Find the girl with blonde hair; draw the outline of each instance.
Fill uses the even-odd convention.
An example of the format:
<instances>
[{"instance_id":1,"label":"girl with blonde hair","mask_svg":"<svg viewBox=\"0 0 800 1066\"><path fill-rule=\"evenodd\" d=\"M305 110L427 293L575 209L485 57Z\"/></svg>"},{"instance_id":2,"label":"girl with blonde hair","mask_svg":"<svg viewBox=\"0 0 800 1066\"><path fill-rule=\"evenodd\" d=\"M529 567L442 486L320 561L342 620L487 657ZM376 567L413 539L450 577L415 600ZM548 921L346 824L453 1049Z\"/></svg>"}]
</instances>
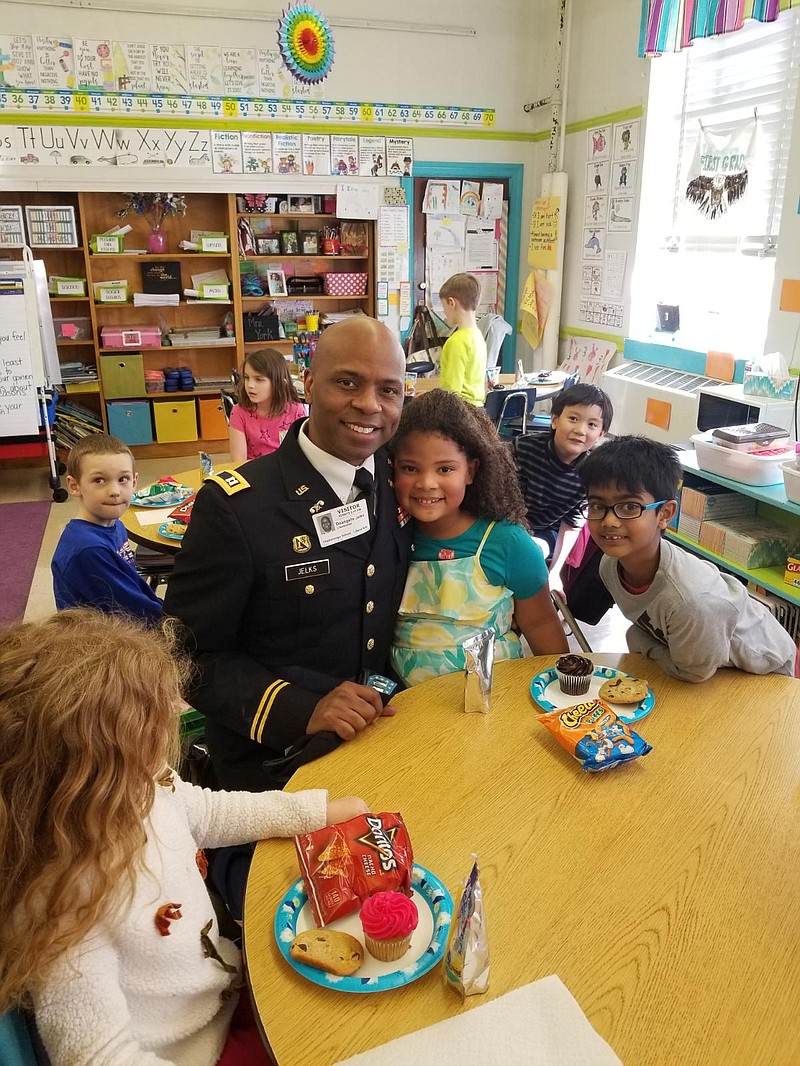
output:
<instances>
[{"instance_id":1,"label":"girl with blonde hair","mask_svg":"<svg viewBox=\"0 0 800 1066\"><path fill-rule=\"evenodd\" d=\"M185 783L172 770L178 751L178 710L185 667L173 654L175 638L167 623L157 634L122 618L70 609L39 623L17 625L0 635L0 1014L13 1006L31 1007L53 1066L196 1066L269 1062L258 1041L231 1053L228 1034L241 982L239 948L218 933L215 913L203 882L203 849L308 831L366 810L355 796L328 802L326 791L263 794L211 792Z\"/></svg>"}]
</instances>

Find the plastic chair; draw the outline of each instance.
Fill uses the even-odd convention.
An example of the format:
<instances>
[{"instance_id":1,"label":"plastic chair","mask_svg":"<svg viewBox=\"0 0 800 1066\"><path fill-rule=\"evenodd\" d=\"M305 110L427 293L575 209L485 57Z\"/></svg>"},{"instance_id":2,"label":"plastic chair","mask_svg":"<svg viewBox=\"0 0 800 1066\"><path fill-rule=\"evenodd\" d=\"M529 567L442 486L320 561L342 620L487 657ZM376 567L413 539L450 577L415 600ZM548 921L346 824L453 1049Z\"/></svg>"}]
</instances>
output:
<instances>
[{"instance_id":1,"label":"plastic chair","mask_svg":"<svg viewBox=\"0 0 800 1066\"><path fill-rule=\"evenodd\" d=\"M236 403L236 399L230 392L223 388L220 392L223 409L227 423L229 423L231 414Z\"/></svg>"},{"instance_id":2,"label":"plastic chair","mask_svg":"<svg viewBox=\"0 0 800 1066\"><path fill-rule=\"evenodd\" d=\"M529 421L529 429L549 429L551 425L551 416L549 411L533 414ZM560 389L555 393L549 395L546 399L551 400L556 396L570 388L578 382L580 373L576 371L565 379Z\"/></svg>"},{"instance_id":3,"label":"plastic chair","mask_svg":"<svg viewBox=\"0 0 800 1066\"><path fill-rule=\"evenodd\" d=\"M562 594L558 592L551 592L551 598L557 613L561 615L563 621L568 627L568 635L572 634L582 651L586 653L591 653L592 649Z\"/></svg>"},{"instance_id":4,"label":"plastic chair","mask_svg":"<svg viewBox=\"0 0 800 1066\"><path fill-rule=\"evenodd\" d=\"M487 393L485 400L485 411L487 415L495 424L501 437L510 438L518 432L524 432L529 408L535 400L536 389L506 390L494 390ZM523 428L518 431L513 428L512 423L519 423ZM533 397L528 396L532 393Z\"/></svg>"}]
</instances>

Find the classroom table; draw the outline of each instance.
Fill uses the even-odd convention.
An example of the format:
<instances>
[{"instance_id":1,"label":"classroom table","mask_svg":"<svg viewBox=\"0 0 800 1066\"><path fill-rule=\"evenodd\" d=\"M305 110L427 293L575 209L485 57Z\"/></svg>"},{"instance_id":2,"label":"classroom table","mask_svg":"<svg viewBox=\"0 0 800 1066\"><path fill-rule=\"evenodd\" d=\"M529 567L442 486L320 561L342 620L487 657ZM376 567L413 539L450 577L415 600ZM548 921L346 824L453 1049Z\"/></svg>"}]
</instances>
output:
<instances>
[{"instance_id":1,"label":"classroom table","mask_svg":"<svg viewBox=\"0 0 800 1066\"><path fill-rule=\"evenodd\" d=\"M555 659L545 656L497 664L491 714L463 714L463 675L429 681L394 698L396 717L382 719L357 738L295 773L288 788L325 787L334 795L360 794L374 811L401 811L411 834L416 860L442 878L456 901L475 852L479 858L492 960L489 993L461 1002L435 969L408 986L376 994L356 995L324 989L308 982L283 961L274 942L273 921L280 900L299 874L292 841L262 841L256 850L245 898L244 942L255 1007L280 1066L327 1066L553 973L563 980L596 1030L609 1042L626 1066L795 1066L800 1059L800 737L800 686L794 679L722 670L701 686L672 680L639 655L593 655L594 661L650 678L657 706L636 728L654 748L647 757L600 774L587 774L536 720L529 681Z\"/></svg>"},{"instance_id":2,"label":"classroom table","mask_svg":"<svg viewBox=\"0 0 800 1066\"><path fill-rule=\"evenodd\" d=\"M163 537L158 531L159 524L142 524L142 520L152 513L151 509L132 506L122 515L121 520L127 531L131 540L140 545L162 553L177 554L182 542ZM173 475L178 484L185 485L196 491L201 487L203 479L198 460L197 467ZM159 509L174 509L179 504L172 504ZM225 470L239 464L226 463ZM139 487L145 488L146 484Z\"/></svg>"},{"instance_id":3,"label":"classroom table","mask_svg":"<svg viewBox=\"0 0 800 1066\"><path fill-rule=\"evenodd\" d=\"M536 373L527 376L521 387L526 388L535 387L537 391L537 403L551 399L561 391L567 375L560 371L553 371L546 382L536 382ZM417 378L415 385L415 396L440 387L440 378L437 376ZM516 383L516 378L514 374L500 374L499 381L506 391L513 391L513 387Z\"/></svg>"}]
</instances>

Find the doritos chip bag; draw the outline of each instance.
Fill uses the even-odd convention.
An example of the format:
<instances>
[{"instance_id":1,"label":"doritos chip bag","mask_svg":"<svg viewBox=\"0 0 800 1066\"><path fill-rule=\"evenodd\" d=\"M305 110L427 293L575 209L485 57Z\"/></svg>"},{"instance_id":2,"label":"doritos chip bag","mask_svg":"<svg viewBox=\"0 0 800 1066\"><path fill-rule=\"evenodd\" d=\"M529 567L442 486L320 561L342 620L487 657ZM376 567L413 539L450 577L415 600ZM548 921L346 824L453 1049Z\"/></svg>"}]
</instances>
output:
<instances>
[{"instance_id":1,"label":"doritos chip bag","mask_svg":"<svg viewBox=\"0 0 800 1066\"><path fill-rule=\"evenodd\" d=\"M358 910L365 899L379 891L402 891L410 896L413 864L413 851L409 836L401 816L396 813L361 814L349 820L294 837L300 868L316 925L322 926Z\"/></svg>"},{"instance_id":2,"label":"doritos chip bag","mask_svg":"<svg viewBox=\"0 0 800 1066\"><path fill-rule=\"evenodd\" d=\"M583 769L589 771L602 771L651 752L651 747L627 723L619 718L608 704L598 698L564 709L558 709L537 716L538 720L552 733L563 747L581 761Z\"/></svg>"}]
</instances>

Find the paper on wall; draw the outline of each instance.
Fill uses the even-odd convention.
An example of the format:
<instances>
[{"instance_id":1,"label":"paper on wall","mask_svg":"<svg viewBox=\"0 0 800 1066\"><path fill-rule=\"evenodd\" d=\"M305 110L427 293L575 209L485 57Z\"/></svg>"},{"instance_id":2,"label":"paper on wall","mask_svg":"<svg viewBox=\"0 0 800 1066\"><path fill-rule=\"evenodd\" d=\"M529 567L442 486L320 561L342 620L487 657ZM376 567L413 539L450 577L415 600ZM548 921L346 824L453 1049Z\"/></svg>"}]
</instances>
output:
<instances>
[{"instance_id":1,"label":"paper on wall","mask_svg":"<svg viewBox=\"0 0 800 1066\"><path fill-rule=\"evenodd\" d=\"M365 136L358 138L358 149L359 175L375 177L386 176L386 146L384 137Z\"/></svg>"},{"instance_id":2,"label":"paper on wall","mask_svg":"<svg viewBox=\"0 0 800 1066\"><path fill-rule=\"evenodd\" d=\"M470 271L471 276L475 278L480 287L480 294L478 307L477 311L482 313L489 312L495 313L498 301L498 276L497 272L491 271Z\"/></svg>"},{"instance_id":3,"label":"paper on wall","mask_svg":"<svg viewBox=\"0 0 800 1066\"><path fill-rule=\"evenodd\" d=\"M331 135L331 174L341 176L358 176L358 137L354 135Z\"/></svg>"},{"instance_id":4,"label":"paper on wall","mask_svg":"<svg viewBox=\"0 0 800 1066\"><path fill-rule=\"evenodd\" d=\"M589 226L605 226L607 222L608 199L606 195L590 195L585 197L584 220L584 225Z\"/></svg>"},{"instance_id":5,"label":"paper on wall","mask_svg":"<svg viewBox=\"0 0 800 1066\"><path fill-rule=\"evenodd\" d=\"M461 182L460 206L460 210L463 215L475 217L478 216L481 202L480 183L466 180Z\"/></svg>"},{"instance_id":6,"label":"paper on wall","mask_svg":"<svg viewBox=\"0 0 800 1066\"><path fill-rule=\"evenodd\" d=\"M152 59L149 44L142 42L114 42L113 51L113 69L117 89L121 92L150 92L152 85Z\"/></svg>"},{"instance_id":7,"label":"paper on wall","mask_svg":"<svg viewBox=\"0 0 800 1066\"><path fill-rule=\"evenodd\" d=\"M407 268L407 256L398 252L395 247L387 247L381 246L378 250L377 276L383 281L387 282L390 287L395 288L399 286L402 281L406 280Z\"/></svg>"},{"instance_id":8,"label":"paper on wall","mask_svg":"<svg viewBox=\"0 0 800 1066\"><path fill-rule=\"evenodd\" d=\"M487 219L498 219L502 217L503 194L503 184L484 182L482 188L482 195L480 213L480 217Z\"/></svg>"},{"instance_id":9,"label":"paper on wall","mask_svg":"<svg viewBox=\"0 0 800 1066\"><path fill-rule=\"evenodd\" d=\"M36 88L38 84L33 39L31 35L0 34L0 52L5 58L0 64L0 87L17 88Z\"/></svg>"},{"instance_id":10,"label":"paper on wall","mask_svg":"<svg viewBox=\"0 0 800 1066\"><path fill-rule=\"evenodd\" d=\"M478 219L468 221L465 242L465 270L470 271L498 270L498 243L495 223L488 220Z\"/></svg>"},{"instance_id":11,"label":"paper on wall","mask_svg":"<svg viewBox=\"0 0 800 1066\"><path fill-rule=\"evenodd\" d=\"M386 156L387 174L391 177L410 177L413 172L413 140L409 138L396 138L388 137L386 141Z\"/></svg>"},{"instance_id":12,"label":"paper on wall","mask_svg":"<svg viewBox=\"0 0 800 1066\"><path fill-rule=\"evenodd\" d=\"M598 260L602 260L605 254L606 238L606 230L599 228L590 227L583 229L582 247L582 259L586 261Z\"/></svg>"},{"instance_id":13,"label":"paper on wall","mask_svg":"<svg viewBox=\"0 0 800 1066\"><path fill-rule=\"evenodd\" d=\"M407 252L409 240L409 210L407 206L390 206L382 205L379 207L378 224L379 245L396 247L403 244Z\"/></svg>"},{"instance_id":14,"label":"paper on wall","mask_svg":"<svg viewBox=\"0 0 800 1066\"><path fill-rule=\"evenodd\" d=\"M426 219L426 230L425 239L427 248L443 251L451 251L464 248L465 240L465 217L459 214L453 215L428 213Z\"/></svg>"},{"instance_id":15,"label":"paper on wall","mask_svg":"<svg viewBox=\"0 0 800 1066\"><path fill-rule=\"evenodd\" d=\"M618 299L622 298L626 266L627 252L623 250L607 250L605 261L604 295L612 299ZM599 289L596 293L592 291L591 295L599 295Z\"/></svg>"},{"instance_id":16,"label":"paper on wall","mask_svg":"<svg viewBox=\"0 0 800 1066\"><path fill-rule=\"evenodd\" d=\"M38 87L43 90L52 89L75 89L73 44L71 39L36 35L33 39L38 79Z\"/></svg>"},{"instance_id":17,"label":"paper on wall","mask_svg":"<svg viewBox=\"0 0 800 1066\"><path fill-rule=\"evenodd\" d=\"M232 48L222 47L222 65L224 89L227 94L238 96L247 96L258 95L258 63L257 48Z\"/></svg>"},{"instance_id":18,"label":"paper on wall","mask_svg":"<svg viewBox=\"0 0 800 1066\"><path fill-rule=\"evenodd\" d=\"M242 131L241 136L242 153L245 172L267 174L272 172L272 136L270 132L252 131Z\"/></svg>"},{"instance_id":19,"label":"paper on wall","mask_svg":"<svg viewBox=\"0 0 800 1066\"><path fill-rule=\"evenodd\" d=\"M211 140L212 168L214 173L227 174L243 174L243 168L241 136L239 131L217 130L211 130Z\"/></svg>"},{"instance_id":20,"label":"paper on wall","mask_svg":"<svg viewBox=\"0 0 800 1066\"><path fill-rule=\"evenodd\" d=\"M303 173L307 175L329 175L331 171L331 139L329 135L315 134L302 134Z\"/></svg>"},{"instance_id":21,"label":"paper on wall","mask_svg":"<svg viewBox=\"0 0 800 1066\"><path fill-rule=\"evenodd\" d=\"M379 184L339 183L336 188L337 196L337 216L341 218L366 219L377 219L381 198L381 188Z\"/></svg>"},{"instance_id":22,"label":"paper on wall","mask_svg":"<svg viewBox=\"0 0 800 1066\"><path fill-rule=\"evenodd\" d=\"M218 46L206 46L186 45L186 56L187 78L190 93L202 95L220 95L223 91L223 80L222 49Z\"/></svg>"},{"instance_id":23,"label":"paper on wall","mask_svg":"<svg viewBox=\"0 0 800 1066\"><path fill-rule=\"evenodd\" d=\"M422 208L424 213L449 214L460 214L460 184L459 180L432 179L427 182Z\"/></svg>"},{"instance_id":24,"label":"paper on wall","mask_svg":"<svg viewBox=\"0 0 800 1066\"><path fill-rule=\"evenodd\" d=\"M280 133L274 132L272 136L273 154L273 174L301 174L302 144L301 134L291 133Z\"/></svg>"},{"instance_id":25,"label":"paper on wall","mask_svg":"<svg viewBox=\"0 0 800 1066\"><path fill-rule=\"evenodd\" d=\"M151 52L153 88L155 92L170 95L188 93L188 85L185 46L157 44L150 45Z\"/></svg>"},{"instance_id":26,"label":"paper on wall","mask_svg":"<svg viewBox=\"0 0 800 1066\"><path fill-rule=\"evenodd\" d=\"M437 313L441 313L441 302L439 298L439 292L445 281L453 275L464 271L464 261L463 252L459 250L455 251L428 250L426 254L426 276L430 305Z\"/></svg>"},{"instance_id":27,"label":"paper on wall","mask_svg":"<svg viewBox=\"0 0 800 1066\"><path fill-rule=\"evenodd\" d=\"M634 196L611 196L609 204L608 232L629 232L633 230Z\"/></svg>"},{"instance_id":28,"label":"paper on wall","mask_svg":"<svg viewBox=\"0 0 800 1066\"><path fill-rule=\"evenodd\" d=\"M600 296L602 291L603 277L603 267L599 264L582 264L581 285L581 293L585 295ZM607 253L610 255L614 253Z\"/></svg>"},{"instance_id":29,"label":"paper on wall","mask_svg":"<svg viewBox=\"0 0 800 1066\"><path fill-rule=\"evenodd\" d=\"M561 200L560 196L538 197L532 205L529 234L528 264L535 269L551 270L557 267L559 220Z\"/></svg>"},{"instance_id":30,"label":"paper on wall","mask_svg":"<svg viewBox=\"0 0 800 1066\"><path fill-rule=\"evenodd\" d=\"M73 38L73 47L75 74L77 87L82 90L111 91L115 89L111 41L106 39Z\"/></svg>"}]
</instances>

